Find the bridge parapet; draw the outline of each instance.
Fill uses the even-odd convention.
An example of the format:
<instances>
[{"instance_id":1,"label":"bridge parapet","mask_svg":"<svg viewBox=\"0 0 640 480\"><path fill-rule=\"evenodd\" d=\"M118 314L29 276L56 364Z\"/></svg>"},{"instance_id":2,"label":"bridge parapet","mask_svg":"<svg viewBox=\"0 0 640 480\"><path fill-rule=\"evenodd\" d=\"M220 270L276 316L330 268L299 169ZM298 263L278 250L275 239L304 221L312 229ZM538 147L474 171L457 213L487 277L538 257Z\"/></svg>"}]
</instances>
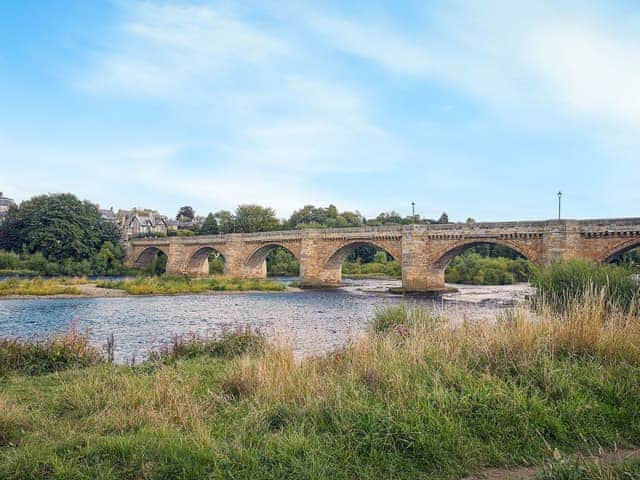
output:
<instances>
[{"instance_id":1,"label":"bridge parapet","mask_svg":"<svg viewBox=\"0 0 640 480\"><path fill-rule=\"evenodd\" d=\"M353 228L315 229L262 232L247 234L238 233L200 236L132 239L127 246L127 263L132 266L147 262L161 251L169 257L168 268L169 273L204 274L208 272L207 258L210 252L217 251L225 258L225 274L240 277L266 276L265 258L276 247L285 247L300 261L302 284L326 286L340 284L342 262L353 249L362 244L370 244L385 250L402 264L403 286L409 290L428 290L442 288L444 284L444 270L451 258L470 247L482 243L490 243L509 246L531 260L541 265L564 259L579 258L607 261L640 244L640 218L620 218L622 219L558 220L440 224L393 225Z\"/></svg>"}]
</instances>

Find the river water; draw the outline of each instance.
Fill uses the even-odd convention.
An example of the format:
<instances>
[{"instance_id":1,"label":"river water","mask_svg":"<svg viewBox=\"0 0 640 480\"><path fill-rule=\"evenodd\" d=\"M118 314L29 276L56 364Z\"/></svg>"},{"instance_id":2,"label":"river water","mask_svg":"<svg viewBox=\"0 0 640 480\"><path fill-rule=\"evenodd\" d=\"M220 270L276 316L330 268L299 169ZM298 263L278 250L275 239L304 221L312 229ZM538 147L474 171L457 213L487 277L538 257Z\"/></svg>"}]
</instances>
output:
<instances>
[{"instance_id":1,"label":"river water","mask_svg":"<svg viewBox=\"0 0 640 480\"><path fill-rule=\"evenodd\" d=\"M116 361L142 360L150 351L175 336L187 334L214 335L222 331L248 327L262 332L270 337L276 336L291 343L297 354L301 356L323 353L344 345L351 339L365 332L376 311L384 306L402 303L424 306L433 311L442 311L451 318L492 319L502 309L512 307L531 291L527 284L495 287L458 286L459 292L434 299L416 296L405 297L385 293L389 286L400 286L398 281L372 280L357 280L345 287L333 290L308 290L297 292L269 293L220 293L205 295L99 298L0 300L0 337L27 338L42 338L66 330L73 322L82 330L89 329L92 343L103 346L110 335L114 335Z\"/></svg>"}]
</instances>

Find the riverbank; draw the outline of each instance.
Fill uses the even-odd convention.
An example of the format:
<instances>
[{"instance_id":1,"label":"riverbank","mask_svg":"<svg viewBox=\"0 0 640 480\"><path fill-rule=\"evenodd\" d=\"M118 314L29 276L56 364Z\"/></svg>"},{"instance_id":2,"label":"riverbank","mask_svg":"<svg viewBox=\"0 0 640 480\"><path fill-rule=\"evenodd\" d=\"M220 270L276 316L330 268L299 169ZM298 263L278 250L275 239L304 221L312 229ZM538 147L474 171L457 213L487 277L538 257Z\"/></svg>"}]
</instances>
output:
<instances>
[{"instance_id":1,"label":"riverbank","mask_svg":"<svg viewBox=\"0 0 640 480\"><path fill-rule=\"evenodd\" d=\"M177 340L153 360L134 367L100 364L81 369L68 362L54 375L5 374L0 400L0 477L9 479L49 477L118 478L178 479L231 477L260 479L285 478L453 478L483 472L486 466L540 465L573 455L640 444L640 423L636 415L640 396L640 324L637 318L603 309L599 298L591 298L585 303L570 305L564 314L518 310L508 315L509 321L452 323L427 311L400 306L379 312L366 334L335 353L298 360L285 342L264 344L222 338L226 347L217 340ZM62 342L73 353L73 344Z\"/></svg>"},{"instance_id":2,"label":"riverbank","mask_svg":"<svg viewBox=\"0 0 640 480\"><path fill-rule=\"evenodd\" d=\"M187 279L172 277L167 278L147 277L125 280L100 280L91 282L85 278L62 277L46 279L6 279L0 281L0 300L7 299L22 299L55 298L64 299L87 298L123 297L132 295L140 296L183 295L197 294L208 295L222 292L231 293L301 291L297 288L288 286L280 282L267 280L210 278L206 279Z\"/></svg>"}]
</instances>

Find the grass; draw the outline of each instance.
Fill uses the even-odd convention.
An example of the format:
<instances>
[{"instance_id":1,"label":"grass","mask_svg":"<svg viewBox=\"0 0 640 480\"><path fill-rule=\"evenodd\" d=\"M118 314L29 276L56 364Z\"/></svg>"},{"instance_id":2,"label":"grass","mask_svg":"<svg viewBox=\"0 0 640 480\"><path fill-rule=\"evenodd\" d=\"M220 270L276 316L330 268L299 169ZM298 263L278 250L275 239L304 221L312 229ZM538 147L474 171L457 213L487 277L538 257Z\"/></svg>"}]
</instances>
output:
<instances>
[{"instance_id":1,"label":"grass","mask_svg":"<svg viewBox=\"0 0 640 480\"><path fill-rule=\"evenodd\" d=\"M135 367L105 364L35 377L11 375L2 382L0 402L0 479L50 478L155 479L243 478L262 479L453 478L488 467L543 463L559 452L563 457L573 452L640 444L640 321L631 313L609 308L600 295L566 307L562 313L546 309L535 315L525 310L506 314L493 323L468 321L455 326L420 309L394 307L379 311L370 333L336 353L297 361L291 348L277 344L235 347L204 347L201 341L180 340L158 359Z\"/></svg>"},{"instance_id":2,"label":"grass","mask_svg":"<svg viewBox=\"0 0 640 480\"><path fill-rule=\"evenodd\" d=\"M40 375L65 370L71 368L87 367L105 361L101 351L90 345L87 332L83 333L73 326L68 332L38 341L24 341L16 339L0 339L0 377L15 373L23 375Z\"/></svg>"},{"instance_id":3,"label":"grass","mask_svg":"<svg viewBox=\"0 0 640 480\"><path fill-rule=\"evenodd\" d=\"M32 278L34 279L22 279L11 278L0 281L0 297L14 295L30 295L39 296L63 294L79 294L81 293L74 285L80 282L86 283L86 279L84 280L56 278L52 279Z\"/></svg>"},{"instance_id":4,"label":"grass","mask_svg":"<svg viewBox=\"0 0 640 480\"><path fill-rule=\"evenodd\" d=\"M400 262L393 260L390 261L362 263L345 261L343 265L343 276L350 278L379 278L384 277L401 278L401 271Z\"/></svg>"},{"instance_id":5,"label":"grass","mask_svg":"<svg viewBox=\"0 0 640 480\"><path fill-rule=\"evenodd\" d=\"M97 286L102 288L119 289L133 295L166 294L202 293L210 291L281 291L286 290L286 286L281 283L262 279L240 279L216 277L195 279L181 276L161 276L157 277L139 277L135 279L114 281L108 280L95 282Z\"/></svg>"},{"instance_id":6,"label":"grass","mask_svg":"<svg viewBox=\"0 0 640 480\"><path fill-rule=\"evenodd\" d=\"M640 282L633 278L631 270L623 266L602 264L581 260L571 260L571 261L553 264L546 268L536 272L532 279L532 284L536 289L536 302L561 311L577 301L583 301L584 295L591 296L601 296L606 299L608 308L618 309L640 313Z\"/></svg>"}]
</instances>

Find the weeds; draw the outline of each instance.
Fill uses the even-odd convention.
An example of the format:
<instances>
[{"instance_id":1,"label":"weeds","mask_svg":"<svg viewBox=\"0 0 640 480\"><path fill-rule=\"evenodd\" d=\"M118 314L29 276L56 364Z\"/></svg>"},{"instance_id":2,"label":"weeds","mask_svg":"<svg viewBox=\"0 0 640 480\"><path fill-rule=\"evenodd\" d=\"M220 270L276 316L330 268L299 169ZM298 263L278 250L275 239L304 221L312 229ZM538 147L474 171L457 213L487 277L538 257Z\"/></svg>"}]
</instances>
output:
<instances>
[{"instance_id":1,"label":"weeds","mask_svg":"<svg viewBox=\"0 0 640 480\"><path fill-rule=\"evenodd\" d=\"M284 291L287 287L281 283L262 279L245 279L223 278L218 277L194 279L181 276L161 276L159 277L140 277L132 280L108 281L99 281L95 284L101 288L119 289L133 295L167 294L203 293L210 291Z\"/></svg>"}]
</instances>

